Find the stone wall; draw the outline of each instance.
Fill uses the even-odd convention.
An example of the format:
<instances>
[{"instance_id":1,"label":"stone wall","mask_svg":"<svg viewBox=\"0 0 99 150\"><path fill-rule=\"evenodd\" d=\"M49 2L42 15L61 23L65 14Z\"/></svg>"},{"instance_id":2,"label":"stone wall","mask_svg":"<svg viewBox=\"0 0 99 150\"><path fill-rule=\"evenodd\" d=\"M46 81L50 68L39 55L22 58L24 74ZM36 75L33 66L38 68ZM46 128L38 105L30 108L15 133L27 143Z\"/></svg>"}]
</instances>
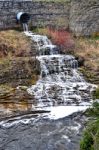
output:
<instances>
[{"instance_id":1,"label":"stone wall","mask_svg":"<svg viewBox=\"0 0 99 150\"><path fill-rule=\"evenodd\" d=\"M0 29L4 29L8 28L17 27L16 20L16 14L21 11L25 12L30 13L31 17L31 20L30 25L33 26L41 26L52 25L58 27L71 28L69 29L75 33L73 34L79 35L77 36L83 35L90 36L88 35L94 34L98 34L99 32L99 0L71 0L67 2L50 2L42 1L36 2L38 1L24 0L15 0L17 1L11 0L0 0Z\"/></svg>"},{"instance_id":2,"label":"stone wall","mask_svg":"<svg viewBox=\"0 0 99 150\"><path fill-rule=\"evenodd\" d=\"M98 35L99 37L99 0L73 0L71 1L70 16L70 27L73 32L77 35L79 36L80 35L88 36L91 35Z\"/></svg>"},{"instance_id":3,"label":"stone wall","mask_svg":"<svg viewBox=\"0 0 99 150\"><path fill-rule=\"evenodd\" d=\"M69 12L69 4L64 5L64 3L46 2L42 2L26 1L17 0L15 1L9 0L11 1L0 1L0 28L4 29L5 28L9 28L17 26L16 23L16 17L17 13L23 11L21 12L26 12L30 14L31 16L31 20L30 24L33 26L39 26L54 25L58 24L59 25L67 27L68 26Z\"/></svg>"}]
</instances>

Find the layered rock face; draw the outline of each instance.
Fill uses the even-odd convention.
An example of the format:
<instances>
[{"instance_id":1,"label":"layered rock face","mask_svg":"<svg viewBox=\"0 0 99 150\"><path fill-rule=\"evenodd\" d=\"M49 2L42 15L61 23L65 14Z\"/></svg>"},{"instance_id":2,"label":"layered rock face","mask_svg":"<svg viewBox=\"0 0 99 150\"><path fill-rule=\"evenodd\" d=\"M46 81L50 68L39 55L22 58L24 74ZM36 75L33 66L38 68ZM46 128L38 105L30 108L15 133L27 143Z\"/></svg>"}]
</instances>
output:
<instances>
[{"instance_id":1,"label":"layered rock face","mask_svg":"<svg viewBox=\"0 0 99 150\"><path fill-rule=\"evenodd\" d=\"M95 35L99 34L99 1L97 0L72 0L71 4L70 13L70 28L75 34L79 36L80 35L88 36L93 34L93 35L97 34Z\"/></svg>"},{"instance_id":2,"label":"layered rock face","mask_svg":"<svg viewBox=\"0 0 99 150\"><path fill-rule=\"evenodd\" d=\"M16 16L18 12L25 12L30 13L31 17L31 21L30 24L31 26L40 27L44 27L49 25L57 27L65 28L65 29L69 28L70 30L74 32L74 34L81 36L88 36L94 34L99 34L99 1L97 0L73 0L61 2L39 1L38 3L37 1L23 0L25 1L19 0L14 1L10 0L0 0L0 29L10 28L15 27L17 27L16 20Z\"/></svg>"}]
</instances>

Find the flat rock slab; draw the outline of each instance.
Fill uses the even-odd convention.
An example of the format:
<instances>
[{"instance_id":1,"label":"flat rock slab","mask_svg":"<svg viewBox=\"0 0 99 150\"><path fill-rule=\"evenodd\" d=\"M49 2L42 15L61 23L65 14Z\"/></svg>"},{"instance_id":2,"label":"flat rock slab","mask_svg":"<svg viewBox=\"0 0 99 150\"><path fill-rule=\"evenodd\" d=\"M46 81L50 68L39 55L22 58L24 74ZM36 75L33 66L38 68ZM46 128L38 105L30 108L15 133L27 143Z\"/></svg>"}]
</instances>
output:
<instances>
[{"instance_id":1,"label":"flat rock slab","mask_svg":"<svg viewBox=\"0 0 99 150\"><path fill-rule=\"evenodd\" d=\"M0 128L0 150L79 150L79 143L81 138L82 130L84 126L85 118L81 113L77 113L72 115L71 116L56 120L52 120L48 119L42 115L43 114L36 116L33 120L33 118L26 124L22 123L22 119L20 116L21 122L17 123L18 124L13 124L13 126L7 128L2 126ZM23 119L28 119L28 115L27 114L26 118Z\"/></svg>"}]
</instances>

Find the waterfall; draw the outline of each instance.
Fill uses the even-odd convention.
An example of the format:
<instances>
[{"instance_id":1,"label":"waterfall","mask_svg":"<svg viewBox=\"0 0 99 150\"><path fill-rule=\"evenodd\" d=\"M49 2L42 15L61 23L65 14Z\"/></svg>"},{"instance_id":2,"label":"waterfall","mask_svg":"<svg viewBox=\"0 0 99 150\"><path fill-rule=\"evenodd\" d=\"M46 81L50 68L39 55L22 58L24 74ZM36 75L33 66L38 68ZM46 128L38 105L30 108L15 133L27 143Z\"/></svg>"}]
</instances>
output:
<instances>
[{"instance_id":1,"label":"waterfall","mask_svg":"<svg viewBox=\"0 0 99 150\"><path fill-rule=\"evenodd\" d=\"M59 50L56 45L53 45L51 41L47 38L47 36L40 35L36 35L29 31L28 33L26 30L25 34L30 37L31 37L32 40L37 43L37 47L39 55L49 55L58 54L59 52Z\"/></svg>"},{"instance_id":2,"label":"waterfall","mask_svg":"<svg viewBox=\"0 0 99 150\"><path fill-rule=\"evenodd\" d=\"M56 45L53 45L51 41L45 36L41 35L36 35L30 32L25 32L26 35L31 37L31 39L37 43L37 47L39 52L39 56L37 56L38 61L39 60L41 68L41 73L40 78L37 82L36 85L34 85L27 89L29 94L34 95L37 102L37 107L57 106L68 105L72 106L76 105L77 106L84 105L88 103L89 104L92 99L90 92L93 88L93 86L85 81L85 80L82 75L78 70L78 63L74 56L70 55L60 55Z\"/></svg>"},{"instance_id":3,"label":"waterfall","mask_svg":"<svg viewBox=\"0 0 99 150\"><path fill-rule=\"evenodd\" d=\"M86 82L82 74L78 70L78 63L74 56L70 55L63 55L59 54L59 51L56 45L53 45L52 43L46 36L34 34L27 29L27 25L24 25L24 33L28 36L36 43L38 52L38 56L36 57L40 63L41 73L39 79L35 85L33 85L27 89L27 92L33 96L33 101L29 101L28 105L27 104L28 101L24 101L24 104L21 109L21 111L23 107L24 112L21 112L19 108L17 111L11 106L20 107L21 100L16 102L16 97L15 98L15 102L9 107L12 109L13 115L11 115L11 111L8 110L7 107L8 104L4 105L6 106L5 111L9 112L9 117L3 118L3 114L1 117L0 124L0 149L6 149L12 150L19 149L30 150L28 149L35 150L52 150L57 149L57 150L61 149L66 150L78 150L83 128L86 118L81 112L84 111L90 106L92 98L91 96L91 92L96 86L93 85ZM29 107L25 110L24 105ZM15 96L16 94L19 94L15 92ZM17 88L20 89L20 87ZM22 102L23 104L23 99Z\"/></svg>"},{"instance_id":4,"label":"waterfall","mask_svg":"<svg viewBox=\"0 0 99 150\"><path fill-rule=\"evenodd\" d=\"M26 23L21 24L23 25L23 28L24 32L28 32L28 24Z\"/></svg>"},{"instance_id":5,"label":"waterfall","mask_svg":"<svg viewBox=\"0 0 99 150\"><path fill-rule=\"evenodd\" d=\"M25 35L28 36L36 43L39 55L37 56L36 57L40 63L41 71L41 73L39 79L35 85L33 85L27 89L27 92L32 95L34 95L34 99L35 99L32 105L30 110L41 110L49 112L50 110L50 113L43 114L43 118L57 119L65 117L70 115L76 112L83 111L84 111L91 105L92 99L91 93L96 87L96 85L93 85L85 81L84 77L83 76L78 70L78 63L74 56L70 55L65 55L59 54L59 50L56 45L53 45L51 41L46 37L48 36L38 35L33 33L27 30L27 26L25 25L24 24L25 30ZM9 127L14 126L14 124L22 123L27 124L31 123L31 122L36 119L31 116L26 115L26 116L21 117L17 117L14 119L3 121L0 122L0 126Z\"/></svg>"}]
</instances>

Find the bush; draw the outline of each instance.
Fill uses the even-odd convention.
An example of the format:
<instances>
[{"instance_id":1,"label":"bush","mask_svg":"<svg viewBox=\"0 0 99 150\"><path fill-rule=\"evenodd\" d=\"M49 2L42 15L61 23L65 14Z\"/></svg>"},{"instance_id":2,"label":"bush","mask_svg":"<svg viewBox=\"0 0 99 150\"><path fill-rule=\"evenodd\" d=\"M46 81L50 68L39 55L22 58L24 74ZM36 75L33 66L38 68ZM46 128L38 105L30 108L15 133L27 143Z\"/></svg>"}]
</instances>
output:
<instances>
[{"instance_id":1,"label":"bush","mask_svg":"<svg viewBox=\"0 0 99 150\"><path fill-rule=\"evenodd\" d=\"M58 30L51 27L49 28L45 28L43 29L41 28L36 31L40 34L47 35L50 39L51 37L52 42L56 45L60 47L62 51L67 52L73 50L75 46L74 41L70 33L65 30L59 29Z\"/></svg>"},{"instance_id":2,"label":"bush","mask_svg":"<svg viewBox=\"0 0 99 150\"><path fill-rule=\"evenodd\" d=\"M87 129L84 133L83 138L80 143L80 150L94 150L93 145L93 139L89 131Z\"/></svg>"},{"instance_id":3,"label":"bush","mask_svg":"<svg viewBox=\"0 0 99 150\"><path fill-rule=\"evenodd\" d=\"M94 99L99 99L99 88L97 88L95 92L93 94Z\"/></svg>"},{"instance_id":4,"label":"bush","mask_svg":"<svg viewBox=\"0 0 99 150\"><path fill-rule=\"evenodd\" d=\"M92 120L90 121L89 122L85 131L84 130L83 138L80 143L80 150L99 150L99 103L95 102L93 105L93 108L88 109L87 114L88 116L92 117Z\"/></svg>"},{"instance_id":5,"label":"bush","mask_svg":"<svg viewBox=\"0 0 99 150\"><path fill-rule=\"evenodd\" d=\"M74 42L69 32L68 32L64 30L58 30L50 29L48 30L49 32L50 37L51 35L52 40L54 43L55 44L62 48L62 49L69 50L73 49L74 47Z\"/></svg>"},{"instance_id":6,"label":"bush","mask_svg":"<svg viewBox=\"0 0 99 150\"><path fill-rule=\"evenodd\" d=\"M89 108L86 113L87 115L93 117L95 119L99 119L99 103L98 102L94 102L93 104L93 108Z\"/></svg>"},{"instance_id":7,"label":"bush","mask_svg":"<svg viewBox=\"0 0 99 150\"><path fill-rule=\"evenodd\" d=\"M80 143L80 150L99 150L99 120L95 121L94 121L89 124L83 135L83 138Z\"/></svg>"}]
</instances>

